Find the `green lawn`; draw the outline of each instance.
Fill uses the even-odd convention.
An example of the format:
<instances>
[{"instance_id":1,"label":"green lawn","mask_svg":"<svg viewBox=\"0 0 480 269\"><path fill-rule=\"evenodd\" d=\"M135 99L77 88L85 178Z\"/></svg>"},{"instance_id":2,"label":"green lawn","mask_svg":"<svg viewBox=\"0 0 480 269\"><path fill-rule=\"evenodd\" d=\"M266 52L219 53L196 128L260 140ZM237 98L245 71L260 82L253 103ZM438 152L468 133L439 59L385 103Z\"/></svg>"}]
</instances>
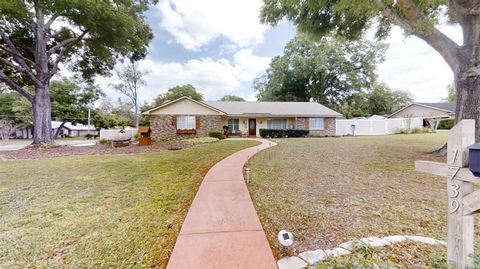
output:
<instances>
[{"instance_id":1,"label":"green lawn","mask_svg":"<svg viewBox=\"0 0 480 269\"><path fill-rule=\"evenodd\" d=\"M295 249L299 251L330 248L349 240L370 236L382 236L400 234L408 234L423 235L446 240L446 185L445 178L414 172L414 161L421 159L445 162L444 158L439 158L427 153L442 146L446 140L446 132L436 134L397 135L364 137L277 139L278 146L259 153L250 160L249 164L253 171L249 188L260 218L277 257L292 254L282 252L277 243L276 236L279 230L286 229L292 231L296 239ZM480 241L477 233L477 247Z\"/></svg>"},{"instance_id":2,"label":"green lawn","mask_svg":"<svg viewBox=\"0 0 480 269\"><path fill-rule=\"evenodd\" d=\"M213 164L235 151L258 144L254 141L221 141L184 150L114 156L88 156L66 157L44 160L9 162L0 162L0 268L161 268L165 266L188 208L204 175Z\"/></svg>"}]
</instances>

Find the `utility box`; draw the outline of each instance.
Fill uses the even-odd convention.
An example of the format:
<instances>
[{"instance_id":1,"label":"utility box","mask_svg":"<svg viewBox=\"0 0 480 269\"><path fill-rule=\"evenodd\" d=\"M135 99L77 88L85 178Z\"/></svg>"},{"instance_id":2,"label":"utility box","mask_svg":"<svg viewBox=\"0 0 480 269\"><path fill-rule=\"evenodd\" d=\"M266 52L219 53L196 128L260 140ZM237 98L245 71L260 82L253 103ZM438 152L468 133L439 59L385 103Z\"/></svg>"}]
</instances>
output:
<instances>
[{"instance_id":1,"label":"utility box","mask_svg":"<svg viewBox=\"0 0 480 269\"><path fill-rule=\"evenodd\" d=\"M476 143L478 144L474 144L469 147L469 168L473 175L477 177L480 177L480 143Z\"/></svg>"}]
</instances>

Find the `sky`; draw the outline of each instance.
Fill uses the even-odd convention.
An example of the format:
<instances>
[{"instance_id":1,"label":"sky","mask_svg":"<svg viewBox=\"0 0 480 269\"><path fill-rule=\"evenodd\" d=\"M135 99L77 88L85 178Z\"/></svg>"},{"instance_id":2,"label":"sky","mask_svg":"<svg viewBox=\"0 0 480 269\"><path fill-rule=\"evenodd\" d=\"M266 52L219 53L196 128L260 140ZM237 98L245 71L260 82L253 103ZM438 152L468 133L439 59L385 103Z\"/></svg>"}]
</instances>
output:
<instances>
[{"instance_id":1,"label":"sky","mask_svg":"<svg viewBox=\"0 0 480 269\"><path fill-rule=\"evenodd\" d=\"M274 27L260 24L259 15L262 0L244 0L240 1L226 0L162 0L145 15L155 35L150 45L148 56L140 62L140 67L151 72L145 78L147 84L141 91L140 96L141 102L151 102L158 94L166 92L169 88L178 85L191 84L204 94L205 100L217 100L228 93L243 97L248 100L256 100L252 84L255 78L265 73L272 57L282 54L283 47L295 34L295 27L287 22L283 22ZM413 37L405 37L401 29L394 28L388 42L390 46L386 54L386 60L378 66L379 79L391 87L408 91L413 94L415 101L422 102L440 102L447 94L446 86L453 81L453 74L440 55L420 39ZM440 29L457 42L462 41L461 28L453 26L445 26ZM103 87L109 96L117 98L118 94L107 85L115 78L98 78L97 82Z\"/></svg>"}]
</instances>

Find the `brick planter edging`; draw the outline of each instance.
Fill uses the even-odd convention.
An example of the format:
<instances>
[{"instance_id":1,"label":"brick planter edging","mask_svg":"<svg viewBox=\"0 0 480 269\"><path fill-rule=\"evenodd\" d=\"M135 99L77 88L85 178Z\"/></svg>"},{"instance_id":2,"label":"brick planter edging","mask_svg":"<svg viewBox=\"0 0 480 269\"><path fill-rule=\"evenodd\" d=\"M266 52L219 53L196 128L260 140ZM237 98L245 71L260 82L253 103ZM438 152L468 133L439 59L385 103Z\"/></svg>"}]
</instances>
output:
<instances>
[{"instance_id":1,"label":"brick planter edging","mask_svg":"<svg viewBox=\"0 0 480 269\"><path fill-rule=\"evenodd\" d=\"M397 235L393 236L389 236L381 238L377 237L372 237L362 238L358 240L350 241L341 244L337 247L331 249L325 250L318 249L316 250L302 252L296 256L286 257L277 261L278 269L301 269L309 267L307 266L312 266L331 257L337 257L350 254L353 248L355 243L360 242L372 247L382 247L396 243L399 243L408 240L420 243L423 243L433 245L442 245L446 246L446 242L428 237L409 235Z\"/></svg>"}]
</instances>

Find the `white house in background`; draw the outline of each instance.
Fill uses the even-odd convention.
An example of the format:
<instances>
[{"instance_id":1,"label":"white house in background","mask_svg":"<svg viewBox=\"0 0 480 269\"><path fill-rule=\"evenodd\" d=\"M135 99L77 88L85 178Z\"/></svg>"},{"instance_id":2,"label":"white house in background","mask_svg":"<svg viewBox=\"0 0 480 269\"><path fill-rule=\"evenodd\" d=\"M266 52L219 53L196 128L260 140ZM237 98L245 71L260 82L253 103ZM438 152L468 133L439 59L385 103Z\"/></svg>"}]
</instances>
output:
<instances>
[{"instance_id":1,"label":"white house in background","mask_svg":"<svg viewBox=\"0 0 480 269\"><path fill-rule=\"evenodd\" d=\"M406 118L419 117L425 119L453 118L455 117L456 105L455 103L413 103L406 106L391 114L388 118Z\"/></svg>"},{"instance_id":2,"label":"white house in background","mask_svg":"<svg viewBox=\"0 0 480 269\"><path fill-rule=\"evenodd\" d=\"M387 117L379 115L373 115L369 117L368 118L368 119L372 119L381 120L388 118Z\"/></svg>"},{"instance_id":3,"label":"white house in background","mask_svg":"<svg viewBox=\"0 0 480 269\"><path fill-rule=\"evenodd\" d=\"M74 124L71 122L66 122L60 131L59 136L64 135L64 136L77 137L84 136L89 133L91 134L95 134L96 130L94 125L90 125L90 126L78 123ZM16 138L24 139L28 139L33 137L33 127L27 127L21 128L16 130L15 137ZM61 125L63 123L60 121L52 121L52 134L54 134Z\"/></svg>"}]
</instances>

